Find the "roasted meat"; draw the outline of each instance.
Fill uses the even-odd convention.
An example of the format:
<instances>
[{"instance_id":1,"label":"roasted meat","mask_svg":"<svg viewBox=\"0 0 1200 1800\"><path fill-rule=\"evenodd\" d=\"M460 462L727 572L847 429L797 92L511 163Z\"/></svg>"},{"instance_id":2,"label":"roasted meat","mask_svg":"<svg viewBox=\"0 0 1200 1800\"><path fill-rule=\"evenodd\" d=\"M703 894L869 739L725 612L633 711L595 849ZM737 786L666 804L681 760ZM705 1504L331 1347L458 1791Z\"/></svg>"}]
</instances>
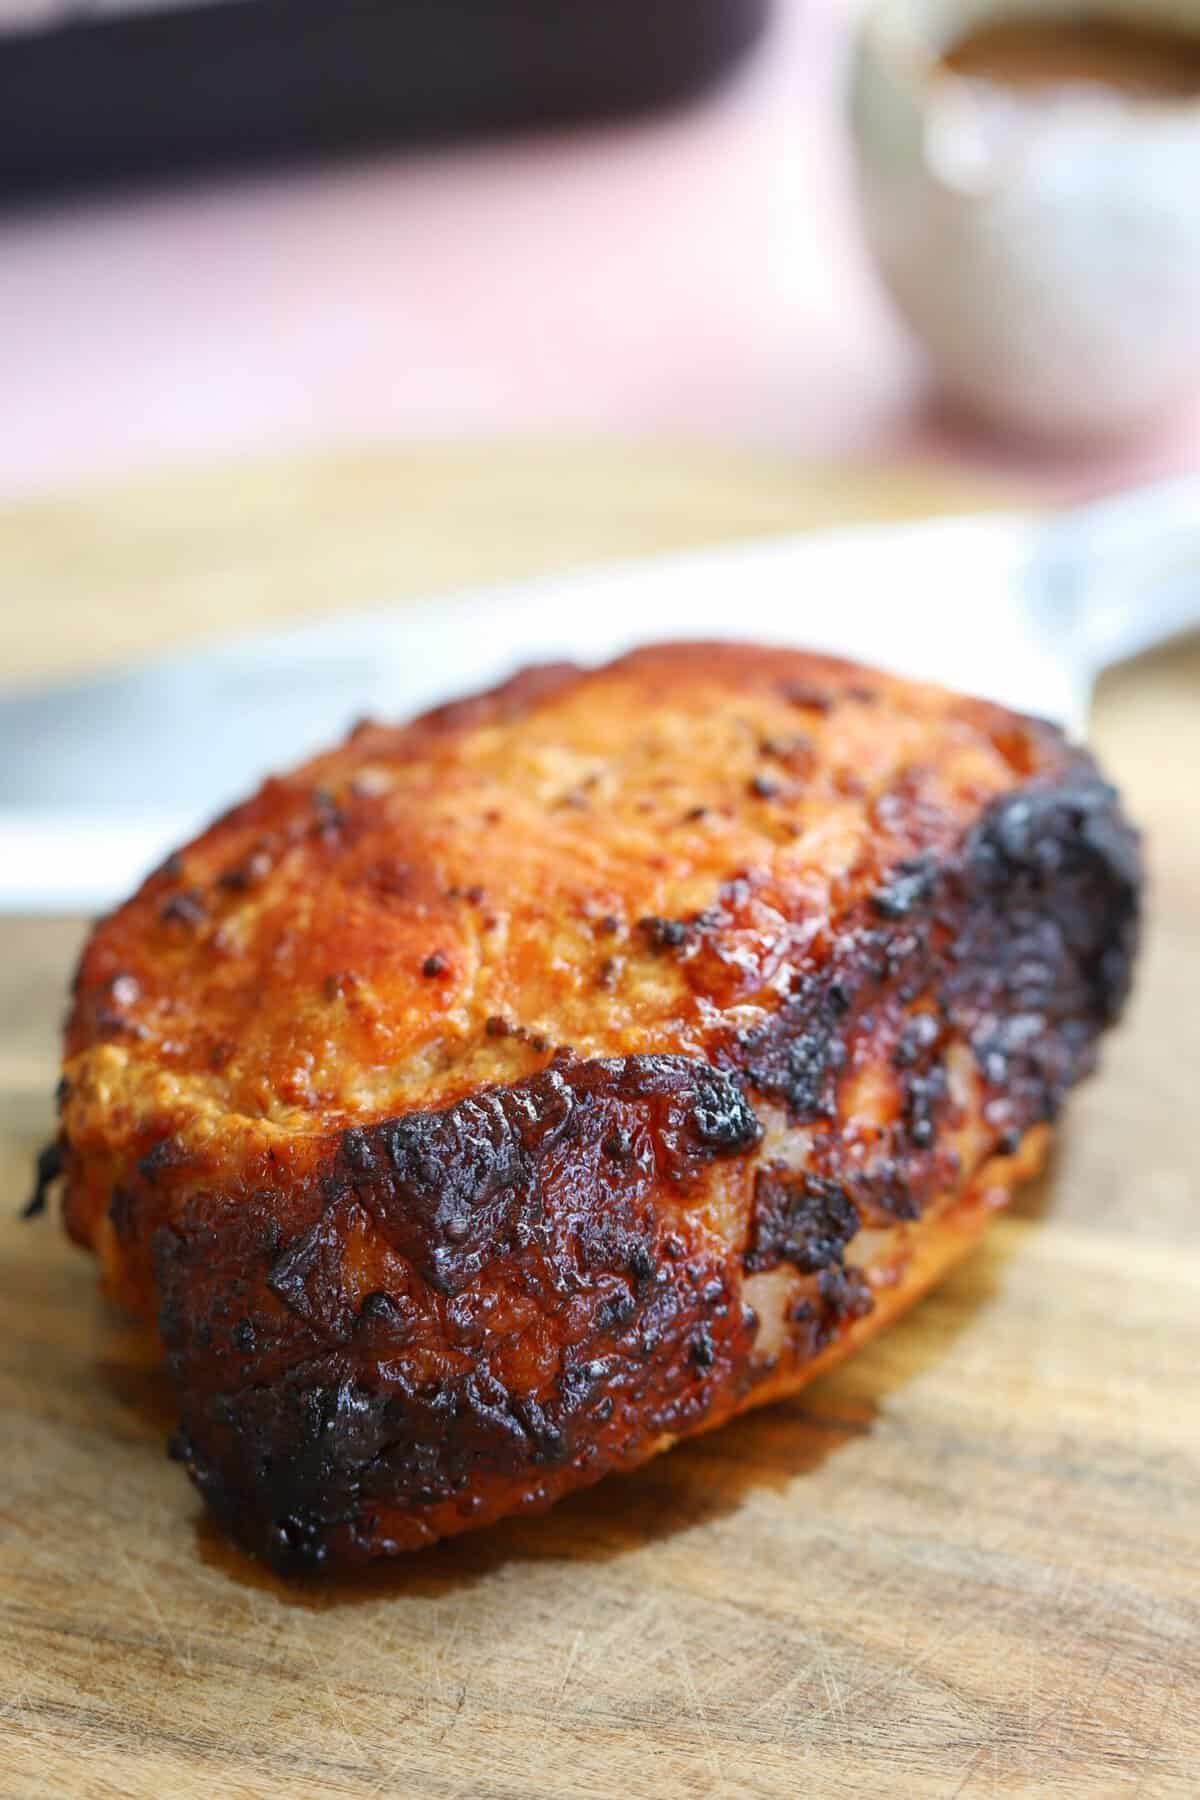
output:
<instances>
[{"instance_id":1,"label":"roasted meat","mask_svg":"<svg viewBox=\"0 0 1200 1800\"><path fill-rule=\"evenodd\" d=\"M1043 1153L1050 1123L1124 1002L1136 938L1138 843L1091 758L1049 726L987 704L812 655L744 646L665 645L590 671L548 666L399 728L363 724L343 746L265 787L169 861L92 934L81 961L66 1037L59 1148L69 1232L97 1253L109 1291L159 1327L181 1412L174 1448L224 1527L280 1566L339 1565L410 1549L563 1495L807 1381L905 1307L965 1249Z\"/></svg>"}]
</instances>

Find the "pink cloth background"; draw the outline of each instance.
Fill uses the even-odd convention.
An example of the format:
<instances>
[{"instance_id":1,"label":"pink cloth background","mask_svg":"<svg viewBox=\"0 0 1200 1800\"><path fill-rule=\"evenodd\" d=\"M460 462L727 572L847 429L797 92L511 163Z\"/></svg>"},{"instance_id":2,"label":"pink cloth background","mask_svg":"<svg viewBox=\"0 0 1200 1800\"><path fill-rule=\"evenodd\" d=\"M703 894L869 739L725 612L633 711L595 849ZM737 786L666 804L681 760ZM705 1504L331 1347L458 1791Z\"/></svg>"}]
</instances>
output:
<instances>
[{"instance_id":1,"label":"pink cloth background","mask_svg":"<svg viewBox=\"0 0 1200 1800\"><path fill-rule=\"evenodd\" d=\"M363 440L529 434L686 437L773 445L806 455L948 456L1042 480L1065 493L1200 462L1200 406L1153 439L1118 454L1056 457L994 442L939 415L921 357L891 319L859 244L843 124L844 66L856 0L780 0L769 38L721 89L685 109L653 120L450 151L389 157L7 216L0 223L0 495L40 492L170 463Z\"/></svg>"}]
</instances>

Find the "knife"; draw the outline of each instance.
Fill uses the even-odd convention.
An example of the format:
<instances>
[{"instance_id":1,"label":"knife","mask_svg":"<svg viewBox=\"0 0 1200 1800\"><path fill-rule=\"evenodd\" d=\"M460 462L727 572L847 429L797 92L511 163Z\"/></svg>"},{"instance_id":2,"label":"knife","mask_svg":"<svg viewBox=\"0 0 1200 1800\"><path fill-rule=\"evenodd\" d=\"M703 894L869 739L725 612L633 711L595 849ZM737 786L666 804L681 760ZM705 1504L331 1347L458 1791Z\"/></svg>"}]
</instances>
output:
<instances>
[{"instance_id":1,"label":"knife","mask_svg":"<svg viewBox=\"0 0 1200 1800\"><path fill-rule=\"evenodd\" d=\"M758 639L836 653L976 693L1085 731L1092 684L1104 668L1200 624L1200 480L1187 477L1049 517L1003 514L835 530L625 562L398 607L381 606L268 633L253 633L125 670L29 691L0 691L0 911L83 912L114 905L165 854L263 778L333 741L362 715L401 720L423 707L495 682L530 660L601 660L639 642L665 638Z\"/></svg>"}]
</instances>

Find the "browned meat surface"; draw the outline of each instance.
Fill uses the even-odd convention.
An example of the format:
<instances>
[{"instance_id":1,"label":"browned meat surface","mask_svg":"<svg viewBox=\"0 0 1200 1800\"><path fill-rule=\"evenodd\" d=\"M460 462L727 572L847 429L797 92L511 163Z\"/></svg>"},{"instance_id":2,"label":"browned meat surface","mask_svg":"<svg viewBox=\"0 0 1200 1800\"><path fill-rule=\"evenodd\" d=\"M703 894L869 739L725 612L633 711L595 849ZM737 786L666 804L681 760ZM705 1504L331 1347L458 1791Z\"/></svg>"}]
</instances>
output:
<instances>
[{"instance_id":1,"label":"browned meat surface","mask_svg":"<svg viewBox=\"0 0 1200 1800\"><path fill-rule=\"evenodd\" d=\"M347 1563L409 1549L561 1495L805 1381L904 1307L964 1249L1041 1155L1050 1122L1124 1000L1134 948L1139 877L1137 842L1089 757L1047 726L974 701L809 655L745 647L680 645L647 649L597 671L546 668L400 729L371 726L214 824L96 929L83 956L66 1041L61 1144L68 1229L96 1252L111 1292L159 1326L182 1411L176 1450L224 1526L281 1565Z\"/></svg>"}]
</instances>

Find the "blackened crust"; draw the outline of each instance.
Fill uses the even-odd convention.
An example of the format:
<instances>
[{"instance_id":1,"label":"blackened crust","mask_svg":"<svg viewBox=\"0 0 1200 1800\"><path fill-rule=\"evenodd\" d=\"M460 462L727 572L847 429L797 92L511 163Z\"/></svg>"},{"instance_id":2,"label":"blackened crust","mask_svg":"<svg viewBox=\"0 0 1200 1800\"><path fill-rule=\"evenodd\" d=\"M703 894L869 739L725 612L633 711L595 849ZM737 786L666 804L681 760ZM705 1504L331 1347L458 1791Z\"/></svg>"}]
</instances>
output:
<instances>
[{"instance_id":1,"label":"blackened crust","mask_svg":"<svg viewBox=\"0 0 1200 1800\"><path fill-rule=\"evenodd\" d=\"M1054 1119L1068 1090L1093 1068L1099 1036L1118 1016L1128 993L1139 928L1139 841L1119 811L1115 790L1099 779L1085 757L1067 781L1032 784L994 801L970 831L958 852L939 867L912 862L894 872L857 919L848 922L826 962L796 970L791 995L767 1027L725 1040L719 1060L742 1074L751 1089L783 1103L795 1121L813 1127L813 1175L804 1183L761 1185L754 1245L826 1240L833 1228L845 1238L844 1213L810 1183L832 1178L845 1184L843 1197L876 1222L880 1217L917 1218L944 1173L936 1153L940 1125L951 1103L946 1065L947 1047L968 1042L988 1091L997 1150L1012 1150L1031 1126ZM891 1012L892 1060L903 1102L889 1141L868 1164L847 1158L838 1086L859 1042L887 1031Z\"/></svg>"},{"instance_id":2,"label":"blackened crust","mask_svg":"<svg viewBox=\"0 0 1200 1800\"><path fill-rule=\"evenodd\" d=\"M986 1081L1007 1102L1013 1129L1056 1117L1067 1090L1093 1068L1099 1034L1118 1018L1130 990L1140 922L1141 870L1138 839L1119 811L1116 791L1085 768L1071 781L1021 789L992 804L969 837L954 885L962 896L963 926L940 996L945 1012L970 1041Z\"/></svg>"},{"instance_id":3,"label":"blackened crust","mask_svg":"<svg viewBox=\"0 0 1200 1800\"><path fill-rule=\"evenodd\" d=\"M788 1391L913 1299L1039 1155L1051 1120L1124 1000L1137 936L1138 845L1091 761L1038 722L818 658L752 647L665 646L593 672L541 672L404 728L366 727L343 748L265 789L174 859L91 937L68 1030L62 1141L67 1228L99 1254L110 1289L160 1326L181 1401L177 1449L224 1525L283 1567L341 1564L394 1553L558 1497L766 1396Z\"/></svg>"},{"instance_id":4,"label":"blackened crust","mask_svg":"<svg viewBox=\"0 0 1200 1800\"><path fill-rule=\"evenodd\" d=\"M242 1335L261 1349L257 1380L192 1401L198 1366L207 1366L221 1335L219 1320L196 1316L195 1300L213 1244L204 1226L159 1238L164 1334L186 1407L177 1450L224 1526L282 1566L320 1563L334 1545L353 1546L377 1504L408 1514L407 1547L447 1528L447 1516L523 1476L532 1493L624 1463L646 1438L690 1429L749 1359L749 1326L730 1296L719 1256L697 1238L664 1229L656 1199L663 1189L697 1192L713 1160L747 1154L761 1132L737 1079L688 1058L637 1057L559 1064L513 1087L480 1092L439 1113L417 1114L344 1135L321 1183L321 1216L271 1258L262 1285L279 1304ZM393 1249L408 1274L404 1289L355 1294L347 1246L364 1233ZM260 1379L280 1361L290 1364L276 1379Z\"/></svg>"},{"instance_id":5,"label":"blackened crust","mask_svg":"<svg viewBox=\"0 0 1200 1800\"><path fill-rule=\"evenodd\" d=\"M45 1211L49 1192L63 1174L63 1148L57 1137L44 1146L37 1155L32 1189L21 1210L20 1217L27 1220L37 1217Z\"/></svg>"},{"instance_id":6,"label":"blackened crust","mask_svg":"<svg viewBox=\"0 0 1200 1800\"><path fill-rule=\"evenodd\" d=\"M349 1183L394 1248L441 1294L460 1294L494 1259L535 1233L547 1240L547 1219L540 1200L546 1164L565 1158L587 1161L586 1179L592 1196L625 1190L650 1178L686 1185L716 1156L751 1149L761 1133L738 1080L683 1057L635 1056L619 1060L574 1064L567 1060L524 1082L474 1094L441 1114L417 1114L345 1135L335 1181Z\"/></svg>"},{"instance_id":7,"label":"blackened crust","mask_svg":"<svg viewBox=\"0 0 1200 1800\"><path fill-rule=\"evenodd\" d=\"M986 811L952 862L915 882L898 873L911 899L847 932L824 970L803 970L770 1035L725 1047L741 1068L727 1073L678 1056L558 1063L536 1078L344 1135L320 1183L321 1212L308 1229L272 1251L262 1274L266 1317L242 1332L263 1351L246 1384L198 1393L196 1375L212 1358L216 1322L194 1316L200 1264L212 1250L206 1231L162 1236L163 1328L186 1407L179 1452L224 1526L282 1567L317 1565L333 1553L404 1548L511 1505L514 1489L532 1504L636 1460L655 1439L691 1430L715 1408L727 1408L753 1379L753 1324L736 1298L742 1276L789 1263L818 1281L794 1316L796 1357L811 1355L872 1303L869 1289L843 1255L863 1219L917 1217L940 1173L929 1139L946 1099L941 1059L950 1034L969 1040L993 1097L997 1149L1056 1112L1065 1091L1091 1065L1096 1038L1123 1003L1137 933L1137 846L1106 785L1088 776L1009 795ZM745 1262L698 1234L663 1227L662 1191L701 1190L713 1159L749 1156L761 1135L742 1082L786 1103L818 1129L811 1172L800 1176L759 1168ZM894 1060L907 1096L893 1142L866 1168L843 1158L836 1075L886 1000L929 1003L898 1035ZM354 1292L347 1247L362 1234L386 1243L407 1275L392 1291Z\"/></svg>"}]
</instances>

